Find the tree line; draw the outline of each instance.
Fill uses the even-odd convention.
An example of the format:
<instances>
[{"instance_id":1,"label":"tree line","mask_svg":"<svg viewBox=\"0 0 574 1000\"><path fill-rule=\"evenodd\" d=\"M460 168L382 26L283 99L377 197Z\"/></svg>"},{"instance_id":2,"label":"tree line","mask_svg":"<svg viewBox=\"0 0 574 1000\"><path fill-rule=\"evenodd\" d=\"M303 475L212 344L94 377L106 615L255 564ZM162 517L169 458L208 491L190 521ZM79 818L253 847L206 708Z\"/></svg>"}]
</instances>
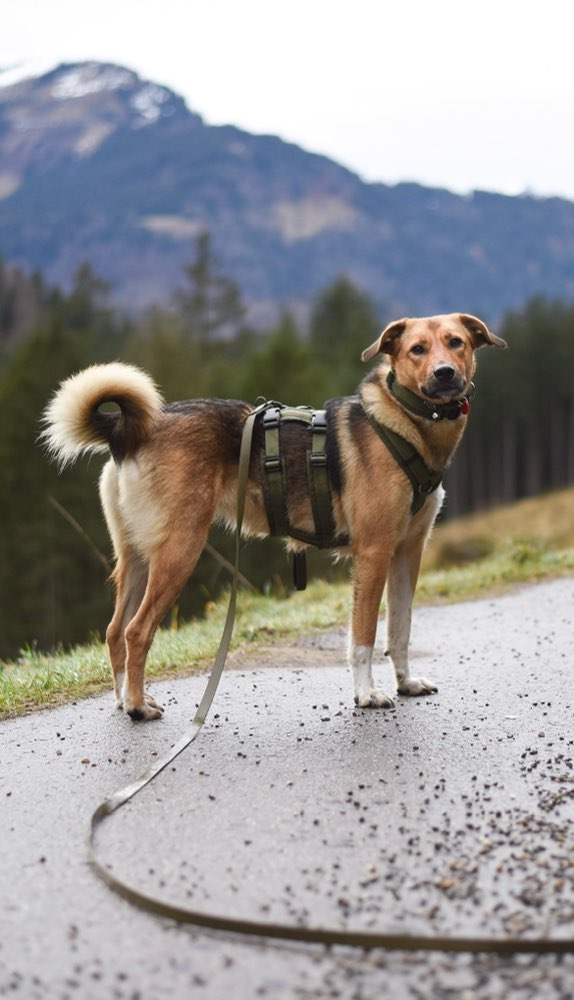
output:
<instances>
[{"instance_id":1,"label":"tree line","mask_svg":"<svg viewBox=\"0 0 574 1000\"><path fill-rule=\"evenodd\" d=\"M201 236L172 301L135 317L119 312L111 303L109 288L85 264L78 269L71 290L49 288L39 275L28 276L0 262L0 658L15 657L23 646L46 648L86 640L92 633L103 634L114 600L104 566L111 553L96 491L103 458L87 459L60 476L38 446L40 413L59 382L87 364L118 359L134 362L150 372L168 400L213 395L255 400L262 395L292 404L320 405L330 396L352 393L366 372L359 355L393 316L379 314L366 294L342 276L318 294L304 326L287 309L269 329L257 332L249 325L239 289L216 265L207 233ZM447 475L447 517L574 482L574 382L572 378L574 306L539 297L505 317L495 332L509 341L509 352L479 351L478 389L466 437ZM247 546L242 557L242 571L258 588L288 588L291 571L280 541L269 540ZM181 617L199 614L229 580L226 569L206 551L179 604ZM310 552L310 572L327 576L341 572L324 553ZM210 536L215 548L228 558L232 553L231 537L217 530Z\"/></svg>"}]
</instances>

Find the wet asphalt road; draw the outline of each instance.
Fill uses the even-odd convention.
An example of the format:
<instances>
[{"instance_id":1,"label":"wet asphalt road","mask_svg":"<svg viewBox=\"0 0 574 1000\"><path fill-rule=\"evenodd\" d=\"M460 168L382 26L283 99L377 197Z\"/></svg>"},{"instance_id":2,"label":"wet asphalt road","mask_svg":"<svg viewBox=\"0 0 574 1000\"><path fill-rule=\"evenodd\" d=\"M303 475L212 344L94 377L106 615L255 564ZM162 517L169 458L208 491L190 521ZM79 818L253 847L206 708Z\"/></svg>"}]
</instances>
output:
<instances>
[{"instance_id":1,"label":"wet asphalt road","mask_svg":"<svg viewBox=\"0 0 574 1000\"><path fill-rule=\"evenodd\" d=\"M98 840L106 860L128 880L175 903L252 918L419 933L574 936L574 727L573 723L574 579L566 579L522 589L498 599L414 611L413 666L439 684L437 696L398 701L395 710L355 710L344 660L345 633L334 631L282 650L280 667L273 668L273 650L225 673L211 715L197 741L133 801L107 821ZM24 1000L215 998L454 998L465 1000L574 997L574 958L387 952L275 944L215 935L141 912L111 893L87 867L84 841L89 816L100 800L133 779L177 741L188 726L206 678L154 683L153 692L167 707L162 722L135 725L114 710L110 695L0 724L0 994ZM381 655L377 673L391 686L389 669Z\"/></svg>"}]
</instances>

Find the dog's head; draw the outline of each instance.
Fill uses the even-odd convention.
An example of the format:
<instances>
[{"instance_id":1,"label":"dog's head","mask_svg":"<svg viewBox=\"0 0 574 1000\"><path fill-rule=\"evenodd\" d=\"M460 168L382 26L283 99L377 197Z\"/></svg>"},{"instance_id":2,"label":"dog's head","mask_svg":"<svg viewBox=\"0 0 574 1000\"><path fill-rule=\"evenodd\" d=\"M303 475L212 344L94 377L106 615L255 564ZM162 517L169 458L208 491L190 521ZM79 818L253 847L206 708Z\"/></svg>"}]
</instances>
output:
<instances>
[{"instance_id":1,"label":"dog's head","mask_svg":"<svg viewBox=\"0 0 574 1000\"><path fill-rule=\"evenodd\" d=\"M392 322L385 328L376 341L362 353L362 361L368 361L380 353L387 354L398 381L413 392L435 401L453 399L464 394L475 371L474 352L479 348L488 345L503 348L507 346L505 341L493 334L480 319L464 312L423 318L405 318Z\"/></svg>"}]
</instances>

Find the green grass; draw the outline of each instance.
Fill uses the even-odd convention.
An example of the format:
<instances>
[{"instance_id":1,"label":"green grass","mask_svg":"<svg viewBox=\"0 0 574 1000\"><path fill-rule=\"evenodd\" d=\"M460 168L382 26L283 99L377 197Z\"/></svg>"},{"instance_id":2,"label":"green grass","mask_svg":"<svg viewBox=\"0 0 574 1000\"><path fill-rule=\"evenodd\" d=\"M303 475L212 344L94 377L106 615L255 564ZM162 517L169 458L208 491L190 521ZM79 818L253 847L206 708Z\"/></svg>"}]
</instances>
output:
<instances>
[{"instance_id":1,"label":"green grass","mask_svg":"<svg viewBox=\"0 0 574 1000\"><path fill-rule=\"evenodd\" d=\"M574 574L574 548L554 552L541 548L537 544L525 540L503 545L489 556L446 569L423 572L420 579L416 597L418 603L430 603L440 601L461 601L483 596L498 594L514 585Z\"/></svg>"},{"instance_id":2,"label":"green grass","mask_svg":"<svg viewBox=\"0 0 574 1000\"><path fill-rule=\"evenodd\" d=\"M455 601L496 594L514 585L574 573L574 529L571 512L574 508L574 489L462 519L437 527L430 545L417 591L417 603ZM105 648L99 641L48 655L25 649L15 663L0 664L0 719L82 698L110 688L110 677ZM315 580L306 591L280 599L241 591L232 649L247 650L271 643L278 639L346 623L350 606L350 585L346 583L330 584ZM204 620L159 632L150 651L146 673L147 679L189 674L208 667L218 645L228 602L221 600Z\"/></svg>"},{"instance_id":3,"label":"green grass","mask_svg":"<svg viewBox=\"0 0 574 1000\"><path fill-rule=\"evenodd\" d=\"M0 719L27 712L37 708L53 706L110 689L111 679L105 647L100 641L49 654L25 649L15 662L0 664ZM241 590L238 601L238 611L231 648L236 650L270 643L279 637L330 627L346 619L350 587L345 584L332 585L315 580L305 593L297 593L285 598L273 598ZM188 674L209 666L220 640L228 602L225 598L215 605L206 619L192 622L176 629L162 629L157 634L149 654L146 669L146 679Z\"/></svg>"}]
</instances>

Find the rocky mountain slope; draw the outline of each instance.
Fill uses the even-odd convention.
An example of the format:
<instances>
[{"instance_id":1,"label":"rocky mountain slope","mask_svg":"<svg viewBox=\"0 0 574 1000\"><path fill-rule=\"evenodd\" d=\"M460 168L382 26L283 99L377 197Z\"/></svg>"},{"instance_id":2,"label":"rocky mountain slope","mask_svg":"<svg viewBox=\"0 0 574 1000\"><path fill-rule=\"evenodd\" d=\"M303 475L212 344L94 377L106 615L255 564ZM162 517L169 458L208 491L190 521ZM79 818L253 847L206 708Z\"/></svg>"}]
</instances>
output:
<instances>
[{"instance_id":1,"label":"rocky mountain slope","mask_svg":"<svg viewBox=\"0 0 574 1000\"><path fill-rule=\"evenodd\" d=\"M555 198L511 197L477 191L466 197L413 184L370 184L334 162L271 136L254 136L231 126L209 126L174 93L120 66L86 63L61 66L46 75L0 89L0 257L30 269L41 269L50 280L66 287L79 263L89 261L97 273L111 282L114 299L132 310L167 298L182 281L182 266L193 257L196 234L208 229L222 269L237 281L254 319L266 319L283 304L306 306L317 291L344 272L388 313L425 313L461 308L479 313L491 321L537 292L570 300L574 297L574 203Z\"/></svg>"}]
</instances>

